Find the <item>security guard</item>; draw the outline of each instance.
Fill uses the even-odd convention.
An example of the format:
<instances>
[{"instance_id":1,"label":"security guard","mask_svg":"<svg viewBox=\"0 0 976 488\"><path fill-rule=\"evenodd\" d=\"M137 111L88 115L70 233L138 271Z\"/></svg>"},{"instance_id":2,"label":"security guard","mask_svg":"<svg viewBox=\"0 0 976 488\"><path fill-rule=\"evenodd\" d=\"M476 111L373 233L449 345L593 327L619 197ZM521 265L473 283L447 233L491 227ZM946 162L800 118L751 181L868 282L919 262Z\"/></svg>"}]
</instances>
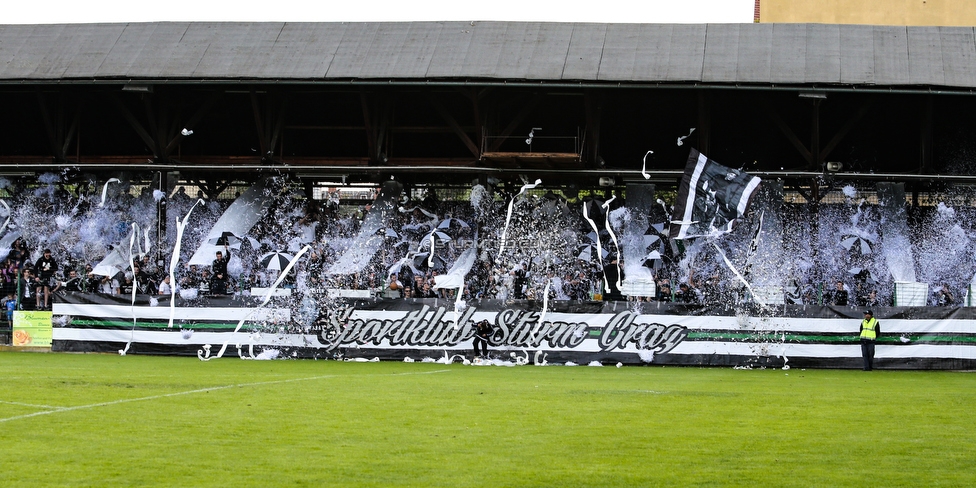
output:
<instances>
[{"instance_id":1,"label":"security guard","mask_svg":"<svg viewBox=\"0 0 976 488\"><path fill-rule=\"evenodd\" d=\"M875 352L875 344L876 340L880 335L880 324L878 320L874 318L871 310L866 310L860 326L860 341L863 360L863 371L871 371L873 368L873 363Z\"/></svg>"}]
</instances>

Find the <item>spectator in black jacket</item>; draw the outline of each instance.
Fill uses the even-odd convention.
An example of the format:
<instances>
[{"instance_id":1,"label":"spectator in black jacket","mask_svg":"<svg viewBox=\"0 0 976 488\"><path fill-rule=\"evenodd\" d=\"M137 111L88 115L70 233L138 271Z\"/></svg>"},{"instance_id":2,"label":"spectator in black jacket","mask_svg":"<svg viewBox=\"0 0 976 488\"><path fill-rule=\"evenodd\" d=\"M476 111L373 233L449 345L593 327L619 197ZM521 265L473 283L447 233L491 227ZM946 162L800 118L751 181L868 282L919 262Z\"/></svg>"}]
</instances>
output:
<instances>
[{"instance_id":1,"label":"spectator in black jacket","mask_svg":"<svg viewBox=\"0 0 976 488\"><path fill-rule=\"evenodd\" d=\"M49 308L50 300L50 293L53 280L58 268L57 263L53 257L50 249L44 249L42 257L38 259L35 264L35 268L38 274L39 282L35 289L36 299L36 308L39 310L44 310ZM41 308L41 297L43 291L43 308Z\"/></svg>"}]
</instances>

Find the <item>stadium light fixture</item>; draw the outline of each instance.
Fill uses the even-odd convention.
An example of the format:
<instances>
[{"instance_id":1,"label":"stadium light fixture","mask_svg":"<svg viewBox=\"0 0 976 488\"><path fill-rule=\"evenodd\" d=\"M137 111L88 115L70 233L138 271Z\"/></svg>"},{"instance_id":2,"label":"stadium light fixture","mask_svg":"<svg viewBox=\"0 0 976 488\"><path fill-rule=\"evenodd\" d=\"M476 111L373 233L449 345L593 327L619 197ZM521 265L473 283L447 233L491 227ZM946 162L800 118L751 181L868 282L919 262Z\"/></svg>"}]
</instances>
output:
<instances>
[{"instance_id":1,"label":"stadium light fixture","mask_svg":"<svg viewBox=\"0 0 976 488\"><path fill-rule=\"evenodd\" d=\"M122 91L126 92L149 93L153 93L153 85L149 84L133 83L128 83L122 86Z\"/></svg>"},{"instance_id":2,"label":"stadium light fixture","mask_svg":"<svg viewBox=\"0 0 976 488\"><path fill-rule=\"evenodd\" d=\"M797 95L801 98L812 99L817 99L822 100L827 98L827 94L823 92L802 92Z\"/></svg>"}]
</instances>

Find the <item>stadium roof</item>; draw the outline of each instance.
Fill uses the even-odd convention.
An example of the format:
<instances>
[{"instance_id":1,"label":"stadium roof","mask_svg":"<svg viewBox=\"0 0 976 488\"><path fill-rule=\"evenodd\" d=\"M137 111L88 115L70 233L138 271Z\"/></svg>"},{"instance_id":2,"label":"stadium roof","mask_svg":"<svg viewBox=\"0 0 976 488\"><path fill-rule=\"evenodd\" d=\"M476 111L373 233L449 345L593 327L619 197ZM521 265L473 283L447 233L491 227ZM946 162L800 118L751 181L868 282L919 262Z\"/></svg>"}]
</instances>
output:
<instances>
[{"instance_id":1,"label":"stadium roof","mask_svg":"<svg viewBox=\"0 0 976 488\"><path fill-rule=\"evenodd\" d=\"M913 89L976 88L976 38L973 27L919 27L807 24L710 24L704 25L489 22L332 23L163 23L36 25L0 25L0 82L115 82L132 80L179 83L216 82L390 82L507 82L603 84L675 84L832 86L846 89L866 87L905 87Z\"/></svg>"}]
</instances>

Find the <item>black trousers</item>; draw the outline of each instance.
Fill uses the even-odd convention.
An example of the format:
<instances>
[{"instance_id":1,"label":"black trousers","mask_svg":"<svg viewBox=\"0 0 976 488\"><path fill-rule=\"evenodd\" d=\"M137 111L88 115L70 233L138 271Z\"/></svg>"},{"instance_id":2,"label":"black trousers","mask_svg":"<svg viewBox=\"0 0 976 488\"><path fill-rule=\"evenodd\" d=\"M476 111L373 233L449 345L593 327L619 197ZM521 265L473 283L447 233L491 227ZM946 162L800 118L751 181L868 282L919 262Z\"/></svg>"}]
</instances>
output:
<instances>
[{"instance_id":1,"label":"black trousers","mask_svg":"<svg viewBox=\"0 0 976 488\"><path fill-rule=\"evenodd\" d=\"M875 341L871 340L861 339L861 348L863 360L863 370L867 371L871 371L873 368L873 362L875 354Z\"/></svg>"},{"instance_id":2,"label":"black trousers","mask_svg":"<svg viewBox=\"0 0 976 488\"><path fill-rule=\"evenodd\" d=\"M480 355L483 357L487 357L488 353L488 343L486 339L475 335L473 339L474 349L474 353L476 356ZM479 345L482 352L479 354Z\"/></svg>"}]
</instances>

